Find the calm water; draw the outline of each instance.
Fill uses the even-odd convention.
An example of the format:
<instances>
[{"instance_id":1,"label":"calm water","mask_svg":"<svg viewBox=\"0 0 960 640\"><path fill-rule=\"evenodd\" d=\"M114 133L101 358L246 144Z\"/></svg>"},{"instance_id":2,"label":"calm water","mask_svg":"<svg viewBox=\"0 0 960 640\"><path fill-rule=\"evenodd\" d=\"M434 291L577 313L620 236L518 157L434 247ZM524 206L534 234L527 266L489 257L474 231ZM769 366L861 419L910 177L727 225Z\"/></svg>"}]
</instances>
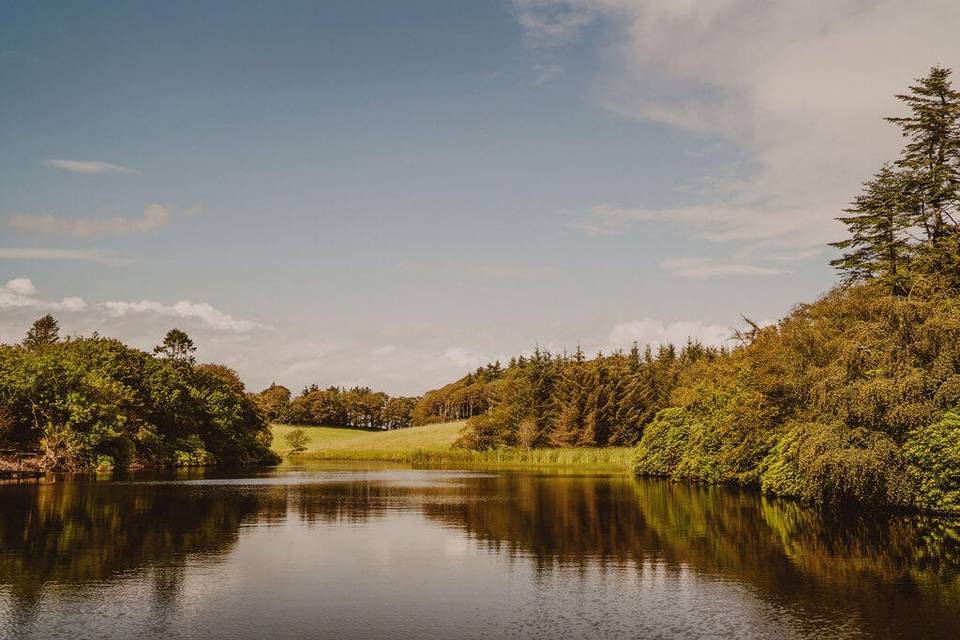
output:
<instances>
[{"instance_id":1,"label":"calm water","mask_svg":"<svg viewBox=\"0 0 960 640\"><path fill-rule=\"evenodd\" d=\"M794 504L726 490L611 477L310 467L278 469L243 478L190 476L0 486L0 638L249 638L760 637L958 637L960 627L960 528L937 520L909 518L831 521Z\"/></svg>"}]
</instances>

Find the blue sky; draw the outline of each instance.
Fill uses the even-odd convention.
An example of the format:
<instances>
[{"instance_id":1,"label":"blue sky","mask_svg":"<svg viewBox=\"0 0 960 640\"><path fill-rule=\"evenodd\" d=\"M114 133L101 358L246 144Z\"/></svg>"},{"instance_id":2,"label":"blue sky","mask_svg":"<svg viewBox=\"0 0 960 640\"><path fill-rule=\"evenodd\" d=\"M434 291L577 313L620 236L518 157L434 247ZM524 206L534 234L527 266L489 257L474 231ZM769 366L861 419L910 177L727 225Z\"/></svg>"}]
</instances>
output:
<instances>
[{"instance_id":1,"label":"blue sky","mask_svg":"<svg viewBox=\"0 0 960 640\"><path fill-rule=\"evenodd\" d=\"M202 358L233 365L250 385L369 384L396 393L417 393L459 376L470 366L540 346L596 349L695 336L716 343L738 325L740 314L769 321L833 284L825 243L839 233L832 219L882 160L892 157L900 143L881 117L898 110L892 95L934 63L952 65L960 56L952 28L960 17L954 3L841 2L817 7L729 0L709 4L618 0L517 0L513 2L25 3L7 8L0 29L0 135L0 287L0 340L17 340L35 316L53 310L67 333L103 332L149 348L173 325L195 335Z\"/></svg>"}]
</instances>

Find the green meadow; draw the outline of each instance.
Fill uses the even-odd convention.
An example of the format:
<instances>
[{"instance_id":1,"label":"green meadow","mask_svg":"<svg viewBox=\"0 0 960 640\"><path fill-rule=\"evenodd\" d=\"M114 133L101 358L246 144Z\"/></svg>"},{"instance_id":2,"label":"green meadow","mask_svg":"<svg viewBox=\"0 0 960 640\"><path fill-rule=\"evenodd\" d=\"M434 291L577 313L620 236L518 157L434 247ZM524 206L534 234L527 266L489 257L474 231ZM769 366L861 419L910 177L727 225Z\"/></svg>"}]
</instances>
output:
<instances>
[{"instance_id":1,"label":"green meadow","mask_svg":"<svg viewBox=\"0 0 960 640\"><path fill-rule=\"evenodd\" d=\"M387 431L324 426L320 427L281 425L272 425L274 451L295 461L341 460L401 462L421 467L446 467L450 466L512 468L560 468L575 467L580 470L628 472L633 449L616 447L600 448L562 448L540 449L503 448L486 451L477 451L452 447L464 425L463 420ZM297 428L304 430L309 439L306 452L291 456L285 438L286 434Z\"/></svg>"}]
</instances>

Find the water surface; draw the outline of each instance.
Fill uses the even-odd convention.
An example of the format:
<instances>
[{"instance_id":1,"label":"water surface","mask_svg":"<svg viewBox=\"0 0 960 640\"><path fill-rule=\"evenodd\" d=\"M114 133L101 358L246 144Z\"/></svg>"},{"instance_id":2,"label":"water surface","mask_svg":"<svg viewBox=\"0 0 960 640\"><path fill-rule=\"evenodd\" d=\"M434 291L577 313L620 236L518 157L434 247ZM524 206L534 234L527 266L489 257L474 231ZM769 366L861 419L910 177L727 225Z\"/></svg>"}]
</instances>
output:
<instances>
[{"instance_id":1,"label":"water surface","mask_svg":"<svg viewBox=\"0 0 960 640\"><path fill-rule=\"evenodd\" d=\"M700 487L628 478L315 466L267 470L242 476L203 474L0 486L0 638L283 638L732 637L755 638L853 637L956 638L960 627L960 526L941 520L919 517L830 519L793 503L717 487Z\"/></svg>"}]
</instances>

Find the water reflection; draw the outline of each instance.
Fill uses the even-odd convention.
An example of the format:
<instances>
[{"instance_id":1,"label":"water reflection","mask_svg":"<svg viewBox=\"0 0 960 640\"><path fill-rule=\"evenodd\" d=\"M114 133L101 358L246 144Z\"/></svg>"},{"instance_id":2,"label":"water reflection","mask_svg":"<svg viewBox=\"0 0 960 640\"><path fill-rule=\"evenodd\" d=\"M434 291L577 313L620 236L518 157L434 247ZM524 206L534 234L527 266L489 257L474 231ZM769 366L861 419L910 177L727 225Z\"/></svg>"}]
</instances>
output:
<instances>
[{"instance_id":1,"label":"water reflection","mask_svg":"<svg viewBox=\"0 0 960 640\"><path fill-rule=\"evenodd\" d=\"M713 589L745 589L768 607L761 616L788 615L801 622L791 629L801 636L826 629L882 636L951 637L960 623L960 529L957 524L923 517L829 519L799 505L721 488L635 481L631 478L545 477L533 474L475 474L402 471L273 473L256 478L182 478L177 481L66 482L0 486L0 601L11 613L0 619L0 637L46 630L44 614L67 591L76 603L108 598L109 589L138 581L148 585L151 620L171 618L157 634L172 632L182 603L186 575L201 566L214 581L234 564L264 561L235 551L246 531L267 531L258 544L304 547L295 565L302 568L308 588L326 588L332 560L318 560L317 551L351 559L357 572L338 581L353 580L369 591L367 573L386 562L366 555L377 537L443 535L448 552L459 539L472 544L479 563L473 570L498 589L515 578L494 559L529 565L533 581L555 580L592 585L596 575L613 575L611 588L631 598L647 598L643 580L653 570L710 581ZM441 591L452 577L436 577L424 563L392 587L400 595L433 579ZM497 617L505 603L493 597L475 604L473 615ZM631 615L630 603L598 601L597 610L622 617ZM79 624L93 635L111 635L92 618ZM278 602L261 602L259 616L268 616ZM360 553L346 542L353 536L365 545ZM352 636L351 629L331 629ZM274 592L285 593L279 581ZM763 620L749 629L763 629Z\"/></svg>"}]
</instances>

